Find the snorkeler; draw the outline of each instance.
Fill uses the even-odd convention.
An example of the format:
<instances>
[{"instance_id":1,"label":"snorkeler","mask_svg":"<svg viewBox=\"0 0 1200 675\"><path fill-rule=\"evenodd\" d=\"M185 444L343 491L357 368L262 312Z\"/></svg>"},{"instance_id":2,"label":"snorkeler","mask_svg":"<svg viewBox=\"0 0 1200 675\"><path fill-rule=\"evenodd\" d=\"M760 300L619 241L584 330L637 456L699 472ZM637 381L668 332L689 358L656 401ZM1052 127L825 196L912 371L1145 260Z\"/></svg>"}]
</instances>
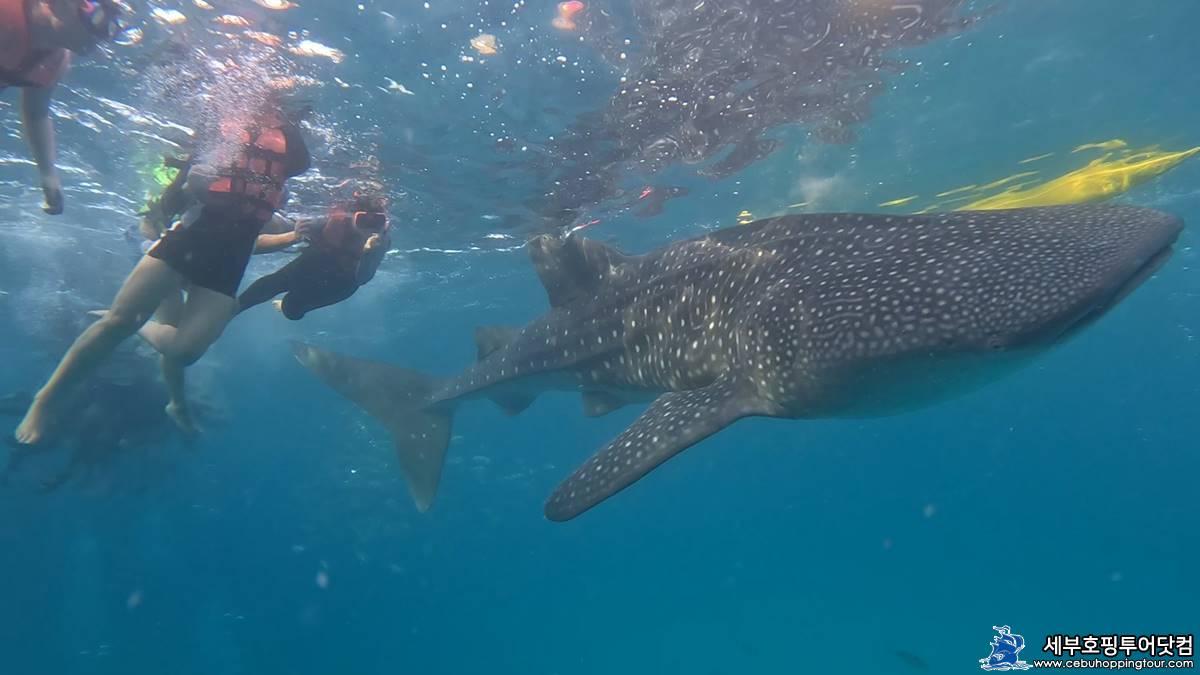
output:
<instances>
[{"instance_id":1,"label":"snorkeler","mask_svg":"<svg viewBox=\"0 0 1200 675\"><path fill-rule=\"evenodd\" d=\"M143 238L143 253L147 252L157 240L163 236L177 220L186 216L188 209L200 208L204 205L184 188L193 162L190 154L177 155L169 154L163 156L163 173L171 176L159 196L149 198L140 215L138 230ZM262 227L262 233L257 237L254 250L255 254L275 252L304 241L308 233L304 228L310 224L304 221L294 224L278 213L273 213L270 220ZM286 195L282 201L286 203Z\"/></svg>"},{"instance_id":2,"label":"snorkeler","mask_svg":"<svg viewBox=\"0 0 1200 675\"><path fill-rule=\"evenodd\" d=\"M286 120L278 107L272 106L249 125L221 124L220 133L233 150L228 158L192 165L183 188L204 204L173 225L145 254L120 288L110 308L75 341L35 399L14 434L20 443L37 444L51 431L53 408L70 388L98 365L117 345L136 332L162 355L162 371L170 399L165 410L185 432L195 430L184 397L184 369L204 355L237 311L237 290L262 228L282 204L286 179L308 171L310 155L297 126ZM163 300L187 288L188 297L175 324L148 321Z\"/></svg>"},{"instance_id":3,"label":"snorkeler","mask_svg":"<svg viewBox=\"0 0 1200 675\"><path fill-rule=\"evenodd\" d=\"M168 154L163 157L163 167L156 172L162 176L171 176L163 190L158 196L150 198L142 211L138 229L143 238L142 253L148 252L159 239L181 218L187 218L189 210L203 208L203 203L185 189L189 172L193 163L191 154L178 155ZM306 239L309 233L305 228L314 226L307 220L294 224L275 212L262 229L255 242L253 254L271 253L285 249ZM152 321L157 324L178 327L186 303L185 293L188 289L186 284L178 290L167 294L155 312ZM281 201L286 203L286 195Z\"/></svg>"},{"instance_id":4,"label":"snorkeler","mask_svg":"<svg viewBox=\"0 0 1200 675\"><path fill-rule=\"evenodd\" d=\"M257 280L238 297L240 312L286 292L278 307L288 319L299 320L309 311L335 304L352 296L358 288L371 280L390 245L389 224L386 198L358 194L352 202L312 227L313 220L296 229L313 232L308 237L309 245L298 256L280 269Z\"/></svg>"},{"instance_id":5,"label":"snorkeler","mask_svg":"<svg viewBox=\"0 0 1200 675\"><path fill-rule=\"evenodd\" d=\"M84 53L99 43L114 38L123 28L119 20L122 10L115 0L0 0L0 90L12 85L22 89L21 102L23 131L39 171L44 198L43 211L53 215L62 213L64 200L55 162L55 135L49 107L55 86L69 68L71 52Z\"/></svg>"}]
</instances>

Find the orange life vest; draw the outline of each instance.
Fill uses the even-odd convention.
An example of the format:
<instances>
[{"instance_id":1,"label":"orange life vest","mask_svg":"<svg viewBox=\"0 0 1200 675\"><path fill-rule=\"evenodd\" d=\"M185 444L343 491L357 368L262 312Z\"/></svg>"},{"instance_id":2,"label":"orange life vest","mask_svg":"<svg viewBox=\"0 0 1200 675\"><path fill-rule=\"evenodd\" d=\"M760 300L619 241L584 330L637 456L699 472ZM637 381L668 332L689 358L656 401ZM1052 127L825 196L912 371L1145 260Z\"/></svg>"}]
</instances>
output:
<instances>
[{"instance_id":1,"label":"orange life vest","mask_svg":"<svg viewBox=\"0 0 1200 675\"><path fill-rule=\"evenodd\" d=\"M69 52L65 49L54 49L38 52L34 52L28 18L28 0L0 0L0 89L9 86L50 86L58 80L69 63Z\"/></svg>"},{"instance_id":2,"label":"orange life vest","mask_svg":"<svg viewBox=\"0 0 1200 675\"><path fill-rule=\"evenodd\" d=\"M264 210L274 211L282 206L286 179L287 140L280 126L260 129L242 130L234 139L242 144L231 166L209 186L209 192L242 197Z\"/></svg>"}]
</instances>

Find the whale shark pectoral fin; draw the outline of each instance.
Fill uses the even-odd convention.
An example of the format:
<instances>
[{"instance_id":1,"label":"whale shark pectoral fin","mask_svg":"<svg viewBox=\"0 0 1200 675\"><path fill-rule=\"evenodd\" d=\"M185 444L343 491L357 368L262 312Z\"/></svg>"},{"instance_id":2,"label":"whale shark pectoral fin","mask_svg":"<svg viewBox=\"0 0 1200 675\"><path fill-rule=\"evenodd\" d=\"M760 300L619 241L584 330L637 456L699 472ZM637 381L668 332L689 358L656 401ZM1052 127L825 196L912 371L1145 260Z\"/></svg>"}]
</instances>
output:
<instances>
[{"instance_id":1,"label":"whale shark pectoral fin","mask_svg":"<svg viewBox=\"0 0 1200 675\"><path fill-rule=\"evenodd\" d=\"M488 398L498 406L507 416L515 416L519 414L529 407L534 401L536 397L530 394L514 392L507 392L503 393L489 394Z\"/></svg>"},{"instance_id":2,"label":"whale shark pectoral fin","mask_svg":"<svg viewBox=\"0 0 1200 675\"><path fill-rule=\"evenodd\" d=\"M495 352L505 347L515 341L521 333L522 329L517 327L501 326L480 326L475 329L475 337L477 348L478 360L482 361ZM533 403L536 396L518 392L493 393L487 397L498 405L506 415L513 416L518 415Z\"/></svg>"},{"instance_id":3,"label":"whale shark pectoral fin","mask_svg":"<svg viewBox=\"0 0 1200 675\"><path fill-rule=\"evenodd\" d=\"M674 455L746 416L764 413L764 407L759 405L745 382L737 378L723 378L701 389L667 393L657 398L643 414L619 436L594 455L557 487L546 503L544 509L546 517L553 521L564 521L573 518L633 483Z\"/></svg>"},{"instance_id":4,"label":"whale shark pectoral fin","mask_svg":"<svg viewBox=\"0 0 1200 675\"><path fill-rule=\"evenodd\" d=\"M429 397L436 385L435 379L423 374L384 363L358 359L330 352L297 342L292 344L296 358L326 384L358 405L386 426L391 433L401 468L418 510L424 512L431 506L439 483L452 426L453 406L447 402L431 406Z\"/></svg>"},{"instance_id":5,"label":"whale shark pectoral fin","mask_svg":"<svg viewBox=\"0 0 1200 675\"><path fill-rule=\"evenodd\" d=\"M491 354L513 342L521 332L521 328L516 327L488 325L490 326L478 326L475 330L475 338L477 349L477 360L482 360Z\"/></svg>"},{"instance_id":6,"label":"whale shark pectoral fin","mask_svg":"<svg viewBox=\"0 0 1200 675\"><path fill-rule=\"evenodd\" d=\"M582 393L582 402L585 416L592 417L602 416L612 412L626 405L626 401L617 396L601 391L587 391Z\"/></svg>"}]
</instances>

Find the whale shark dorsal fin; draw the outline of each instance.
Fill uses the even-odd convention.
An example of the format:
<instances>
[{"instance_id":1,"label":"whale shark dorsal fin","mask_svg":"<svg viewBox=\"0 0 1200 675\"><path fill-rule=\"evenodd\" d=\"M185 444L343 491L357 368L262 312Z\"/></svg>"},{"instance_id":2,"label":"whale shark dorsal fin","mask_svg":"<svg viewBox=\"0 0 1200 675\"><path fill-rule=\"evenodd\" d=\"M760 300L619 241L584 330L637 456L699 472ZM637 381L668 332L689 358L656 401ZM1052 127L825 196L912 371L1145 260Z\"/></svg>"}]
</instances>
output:
<instances>
[{"instance_id":1,"label":"whale shark dorsal fin","mask_svg":"<svg viewBox=\"0 0 1200 675\"><path fill-rule=\"evenodd\" d=\"M610 443L594 455L557 487L545 504L544 513L552 521L568 520L589 509L638 480L664 461L743 417L758 414L769 414L766 406L761 404L747 381L734 375L717 380L705 388L667 393L657 398L637 420Z\"/></svg>"},{"instance_id":2,"label":"whale shark dorsal fin","mask_svg":"<svg viewBox=\"0 0 1200 675\"><path fill-rule=\"evenodd\" d=\"M417 509L424 513L432 505L440 479L451 431L453 409L443 406L429 406L429 395L436 386L435 380L423 374L384 363L354 358L316 348L302 343L293 343L293 350L297 359L326 384L361 407L386 426L391 434L400 465Z\"/></svg>"},{"instance_id":3,"label":"whale shark dorsal fin","mask_svg":"<svg viewBox=\"0 0 1200 675\"><path fill-rule=\"evenodd\" d=\"M546 234L529 241L528 248L533 266L548 295L552 307L562 306L582 297L593 295L598 287L613 274L615 270L628 261L628 257L612 248L596 241L577 236L559 237Z\"/></svg>"},{"instance_id":4,"label":"whale shark dorsal fin","mask_svg":"<svg viewBox=\"0 0 1200 675\"><path fill-rule=\"evenodd\" d=\"M582 403L585 416L592 417L602 416L614 411L624 406L627 403L619 397L609 393L600 391L588 391L582 393Z\"/></svg>"},{"instance_id":5,"label":"whale shark dorsal fin","mask_svg":"<svg viewBox=\"0 0 1200 675\"><path fill-rule=\"evenodd\" d=\"M477 358L481 361L499 349L513 342L521 332L521 328L505 326L493 326L480 326L475 329L475 338L477 349Z\"/></svg>"}]
</instances>

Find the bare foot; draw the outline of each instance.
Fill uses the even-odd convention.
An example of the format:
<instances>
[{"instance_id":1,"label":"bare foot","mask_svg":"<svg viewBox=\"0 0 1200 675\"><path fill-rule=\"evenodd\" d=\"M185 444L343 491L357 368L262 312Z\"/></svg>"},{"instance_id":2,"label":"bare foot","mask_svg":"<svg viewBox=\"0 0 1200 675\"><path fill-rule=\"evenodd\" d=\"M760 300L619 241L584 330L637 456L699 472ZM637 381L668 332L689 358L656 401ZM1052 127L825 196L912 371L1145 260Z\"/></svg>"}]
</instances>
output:
<instances>
[{"instance_id":1,"label":"bare foot","mask_svg":"<svg viewBox=\"0 0 1200 675\"><path fill-rule=\"evenodd\" d=\"M15 431L14 436L17 441L24 445L37 445L43 441L48 430L50 412L47 404L43 399L35 398L22 420Z\"/></svg>"},{"instance_id":2,"label":"bare foot","mask_svg":"<svg viewBox=\"0 0 1200 675\"><path fill-rule=\"evenodd\" d=\"M196 436L199 432L192 419L190 413L185 405L169 402L165 408L166 413L185 435L190 436Z\"/></svg>"}]
</instances>

